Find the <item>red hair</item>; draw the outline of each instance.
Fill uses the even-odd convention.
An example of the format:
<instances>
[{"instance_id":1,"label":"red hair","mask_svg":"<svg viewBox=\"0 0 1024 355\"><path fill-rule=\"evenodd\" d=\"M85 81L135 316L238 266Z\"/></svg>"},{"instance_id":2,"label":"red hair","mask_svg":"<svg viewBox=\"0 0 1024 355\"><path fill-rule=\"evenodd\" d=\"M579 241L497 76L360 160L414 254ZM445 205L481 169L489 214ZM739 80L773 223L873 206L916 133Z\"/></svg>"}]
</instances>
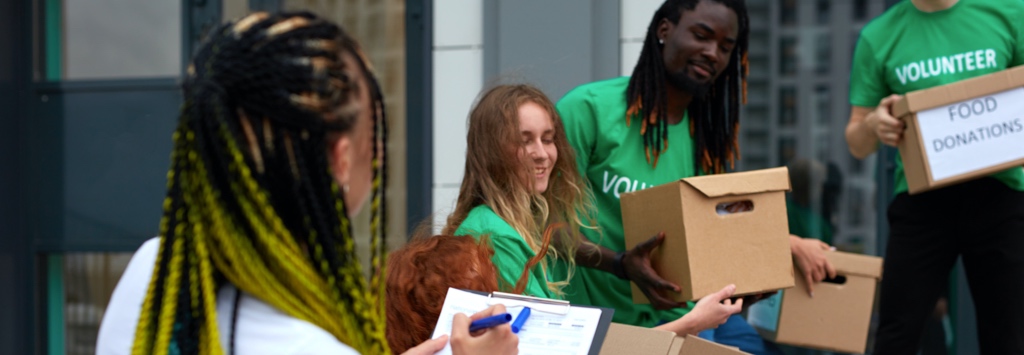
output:
<instances>
[{"instance_id":1,"label":"red hair","mask_svg":"<svg viewBox=\"0 0 1024 355\"><path fill-rule=\"evenodd\" d=\"M414 238L398 250L389 254L386 281L386 337L393 353L399 354L429 339L437 322L449 287L484 292L504 291L519 294L524 292L530 271L544 258L555 231L566 226L566 223L556 223L545 229L541 248L542 252L530 258L512 290L501 289L498 284L499 274L491 259L494 254L487 236L481 236L479 242L474 237L441 235L425 238Z\"/></svg>"},{"instance_id":2,"label":"red hair","mask_svg":"<svg viewBox=\"0 0 1024 355\"><path fill-rule=\"evenodd\" d=\"M486 292L498 291L498 274L491 260L493 253L485 237L479 242L471 237L440 236L413 239L400 249L389 255L386 282L386 336L393 353L401 353L429 339L436 324L449 287Z\"/></svg>"}]
</instances>

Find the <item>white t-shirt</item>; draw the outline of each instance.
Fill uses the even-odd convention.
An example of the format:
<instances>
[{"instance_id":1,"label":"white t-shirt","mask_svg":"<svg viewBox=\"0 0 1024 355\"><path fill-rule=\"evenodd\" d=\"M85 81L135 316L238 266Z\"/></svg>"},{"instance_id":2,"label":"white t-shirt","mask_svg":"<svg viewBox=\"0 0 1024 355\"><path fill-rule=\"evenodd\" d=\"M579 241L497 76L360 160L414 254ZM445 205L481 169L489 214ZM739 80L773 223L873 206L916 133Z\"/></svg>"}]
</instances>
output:
<instances>
[{"instance_id":1,"label":"white t-shirt","mask_svg":"<svg viewBox=\"0 0 1024 355\"><path fill-rule=\"evenodd\" d=\"M240 295L235 335L235 353L240 354L332 354L349 355L358 353L326 331L308 322L297 319L246 293L237 293L234 286L226 285L217 292L217 317L221 343L226 352L230 342L233 305L236 295ZM134 255L115 289L100 326L96 350L96 354L130 354L141 309L155 263L160 243L159 238L153 238L144 243Z\"/></svg>"}]
</instances>

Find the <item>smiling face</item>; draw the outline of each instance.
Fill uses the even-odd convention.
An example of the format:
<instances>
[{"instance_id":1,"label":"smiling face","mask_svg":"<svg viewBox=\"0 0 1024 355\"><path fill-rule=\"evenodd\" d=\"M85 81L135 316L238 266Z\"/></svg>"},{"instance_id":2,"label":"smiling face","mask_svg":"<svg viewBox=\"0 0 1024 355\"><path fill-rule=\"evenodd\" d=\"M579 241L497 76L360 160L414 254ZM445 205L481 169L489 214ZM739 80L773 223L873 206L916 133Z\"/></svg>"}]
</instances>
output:
<instances>
[{"instance_id":1,"label":"smiling face","mask_svg":"<svg viewBox=\"0 0 1024 355\"><path fill-rule=\"evenodd\" d=\"M701 97L708 91L715 80L728 65L730 57L737 41L738 31L738 20L735 12L722 4L711 0L704 0L699 2L692 11L684 11L675 25L666 19L659 24L657 36L663 43L662 53L669 84L696 97Z\"/></svg>"},{"instance_id":2,"label":"smiling face","mask_svg":"<svg viewBox=\"0 0 1024 355\"><path fill-rule=\"evenodd\" d=\"M532 179L535 193L543 193L547 191L549 180L558 158L558 151L555 144L555 129L552 118L540 105L532 102L527 102L518 107L518 113L521 144L519 155L524 166L528 167L529 176Z\"/></svg>"}]
</instances>

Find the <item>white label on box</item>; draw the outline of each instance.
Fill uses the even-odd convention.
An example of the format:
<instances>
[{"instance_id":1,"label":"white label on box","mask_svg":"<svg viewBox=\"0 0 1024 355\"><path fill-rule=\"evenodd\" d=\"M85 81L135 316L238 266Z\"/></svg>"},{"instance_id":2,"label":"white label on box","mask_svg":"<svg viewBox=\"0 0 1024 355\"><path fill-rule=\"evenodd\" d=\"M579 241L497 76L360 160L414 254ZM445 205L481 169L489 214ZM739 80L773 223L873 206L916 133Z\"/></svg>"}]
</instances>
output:
<instances>
[{"instance_id":1,"label":"white label on box","mask_svg":"<svg viewBox=\"0 0 1024 355\"><path fill-rule=\"evenodd\" d=\"M930 167L933 181L938 181L969 172L1024 158L1024 88L1016 88L995 94L918 112L917 117L926 154Z\"/></svg>"},{"instance_id":2,"label":"white label on box","mask_svg":"<svg viewBox=\"0 0 1024 355\"><path fill-rule=\"evenodd\" d=\"M771 332L776 332L781 308L783 290L779 290L776 294L768 298L759 301L748 308L747 321L753 326Z\"/></svg>"}]
</instances>

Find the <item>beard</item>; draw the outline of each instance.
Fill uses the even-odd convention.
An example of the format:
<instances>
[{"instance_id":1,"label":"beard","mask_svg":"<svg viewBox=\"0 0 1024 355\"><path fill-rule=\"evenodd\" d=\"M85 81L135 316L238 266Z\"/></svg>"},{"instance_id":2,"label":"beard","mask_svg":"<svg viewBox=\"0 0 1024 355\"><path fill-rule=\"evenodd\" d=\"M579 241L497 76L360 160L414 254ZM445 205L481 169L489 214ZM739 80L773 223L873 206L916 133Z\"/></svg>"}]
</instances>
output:
<instances>
[{"instance_id":1,"label":"beard","mask_svg":"<svg viewBox=\"0 0 1024 355\"><path fill-rule=\"evenodd\" d=\"M685 69L677 72L666 72L668 83L677 89L690 94L695 99L703 99L710 91L714 82L702 83L695 80L685 73Z\"/></svg>"}]
</instances>

